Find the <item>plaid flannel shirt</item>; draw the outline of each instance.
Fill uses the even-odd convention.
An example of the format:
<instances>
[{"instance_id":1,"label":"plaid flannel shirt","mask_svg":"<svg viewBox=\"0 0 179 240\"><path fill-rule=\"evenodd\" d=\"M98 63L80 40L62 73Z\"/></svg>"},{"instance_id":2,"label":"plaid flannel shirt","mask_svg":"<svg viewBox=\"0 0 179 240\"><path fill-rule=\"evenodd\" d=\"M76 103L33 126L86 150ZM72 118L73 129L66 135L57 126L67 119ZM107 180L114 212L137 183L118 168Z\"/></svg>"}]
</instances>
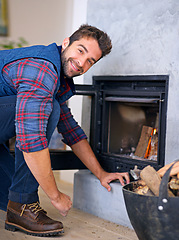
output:
<instances>
[{"instance_id":1,"label":"plaid flannel shirt","mask_svg":"<svg viewBox=\"0 0 179 240\"><path fill-rule=\"evenodd\" d=\"M52 110L52 104L57 83L58 77L53 64L42 59L27 58L18 60L6 65L3 69L3 76L6 82L17 91L16 118L15 116L16 130L16 135L17 147L24 152L32 152L44 149L48 147L48 143L46 137L46 131L48 120ZM65 102L60 104L61 112L59 122L57 126L58 130L64 137L63 141L70 146L87 137L83 131L74 119L70 111Z\"/></svg>"}]
</instances>

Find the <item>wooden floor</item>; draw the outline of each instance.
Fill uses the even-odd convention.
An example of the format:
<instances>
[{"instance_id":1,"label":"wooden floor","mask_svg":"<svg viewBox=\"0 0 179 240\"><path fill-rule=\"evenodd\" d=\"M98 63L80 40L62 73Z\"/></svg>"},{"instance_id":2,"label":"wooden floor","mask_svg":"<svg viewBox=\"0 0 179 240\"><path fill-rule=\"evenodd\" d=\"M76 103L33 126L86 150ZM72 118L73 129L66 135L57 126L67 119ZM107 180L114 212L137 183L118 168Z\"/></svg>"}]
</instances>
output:
<instances>
[{"instance_id":1,"label":"wooden floor","mask_svg":"<svg viewBox=\"0 0 179 240\"><path fill-rule=\"evenodd\" d=\"M64 226L65 233L61 236L51 237L36 237L24 234L18 231L16 232L11 232L4 229L5 212L0 210L0 240L29 240L36 239L40 240L41 239L46 240L51 239L72 240L70 239L79 240L119 240L117 239L124 240L136 240L138 239L134 231L130 229L102 219L90 214L86 213L74 208L71 209L67 217L62 217L54 207L50 204L49 200L46 196L43 191L40 190L40 198L41 206L47 211L49 216L54 219L63 222ZM62 182L57 179L57 183L60 190L73 198L73 188L72 184L69 184L65 182Z\"/></svg>"}]
</instances>

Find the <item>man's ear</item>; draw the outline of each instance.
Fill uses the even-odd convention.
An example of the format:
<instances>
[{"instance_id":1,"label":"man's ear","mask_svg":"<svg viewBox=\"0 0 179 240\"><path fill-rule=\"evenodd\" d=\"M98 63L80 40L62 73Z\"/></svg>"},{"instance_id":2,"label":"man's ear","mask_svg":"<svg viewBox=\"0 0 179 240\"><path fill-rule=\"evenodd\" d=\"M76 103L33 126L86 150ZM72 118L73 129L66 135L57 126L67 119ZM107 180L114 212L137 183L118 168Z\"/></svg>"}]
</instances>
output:
<instances>
[{"instance_id":1,"label":"man's ear","mask_svg":"<svg viewBox=\"0 0 179 240\"><path fill-rule=\"evenodd\" d=\"M62 43L62 50L64 50L67 46L68 48L68 46L70 42L70 41L69 37L68 37L64 39Z\"/></svg>"}]
</instances>

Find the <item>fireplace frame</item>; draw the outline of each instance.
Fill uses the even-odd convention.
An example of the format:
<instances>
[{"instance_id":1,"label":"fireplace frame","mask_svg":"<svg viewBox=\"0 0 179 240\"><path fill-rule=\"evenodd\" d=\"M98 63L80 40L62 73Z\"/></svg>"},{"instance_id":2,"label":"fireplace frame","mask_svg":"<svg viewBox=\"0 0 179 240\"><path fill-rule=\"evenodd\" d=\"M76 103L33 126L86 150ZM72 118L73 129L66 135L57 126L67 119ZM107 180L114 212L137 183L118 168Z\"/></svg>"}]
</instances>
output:
<instances>
[{"instance_id":1,"label":"fireplace frame","mask_svg":"<svg viewBox=\"0 0 179 240\"><path fill-rule=\"evenodd\" d=\"M136 75L132 76L93 76L93 85L98 86L99 92L98 97L99 97L97 102L99 103L96 108L97 119L98 125L98 130L101 133L94 132L97 143L94 149L97 156L101 164L105 170L114 172L117 171L119 172L128 171L136 165L141 169L150 164L156 169L158 169L164 165L165 159L165 150L166 128L167 105L168 93L168 89L169 75ZM105 118L107 114L105 98L109 96L118 97L126 97L124 96L141 98L143 97L147 99L153 98L158 99L159 103L159 138L158 153L158 157L157 161L147 160L144 161L142 160L131 159L119 156L116 156L116 154L109 154L105 153L105 148L103 139L106 139L105 131L106 127Z\"/></svg>"}]
</instances>

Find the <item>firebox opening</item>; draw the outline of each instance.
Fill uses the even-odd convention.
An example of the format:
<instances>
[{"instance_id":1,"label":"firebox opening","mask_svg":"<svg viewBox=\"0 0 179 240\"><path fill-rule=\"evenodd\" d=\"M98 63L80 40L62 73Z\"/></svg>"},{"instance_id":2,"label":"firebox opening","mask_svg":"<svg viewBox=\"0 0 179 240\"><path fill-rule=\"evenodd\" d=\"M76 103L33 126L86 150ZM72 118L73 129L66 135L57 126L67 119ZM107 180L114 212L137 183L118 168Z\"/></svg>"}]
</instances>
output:
<instances>
[{"instance_id":1,"label":"firebox opening","mask_svg":"<svg viewBox=\"0 0 179 240\"><path fill-rule=\"evenodd\" d=\"M110 98L107 98L106 101L107 107L109 110L108 114L107 135L107 143L106 150L108 154L111 154L138 160L150 160L157 161L158 147L158 141L159 119L159 101L156 99L145 98L125 99Z\"/></svg>"}]
</instances>

